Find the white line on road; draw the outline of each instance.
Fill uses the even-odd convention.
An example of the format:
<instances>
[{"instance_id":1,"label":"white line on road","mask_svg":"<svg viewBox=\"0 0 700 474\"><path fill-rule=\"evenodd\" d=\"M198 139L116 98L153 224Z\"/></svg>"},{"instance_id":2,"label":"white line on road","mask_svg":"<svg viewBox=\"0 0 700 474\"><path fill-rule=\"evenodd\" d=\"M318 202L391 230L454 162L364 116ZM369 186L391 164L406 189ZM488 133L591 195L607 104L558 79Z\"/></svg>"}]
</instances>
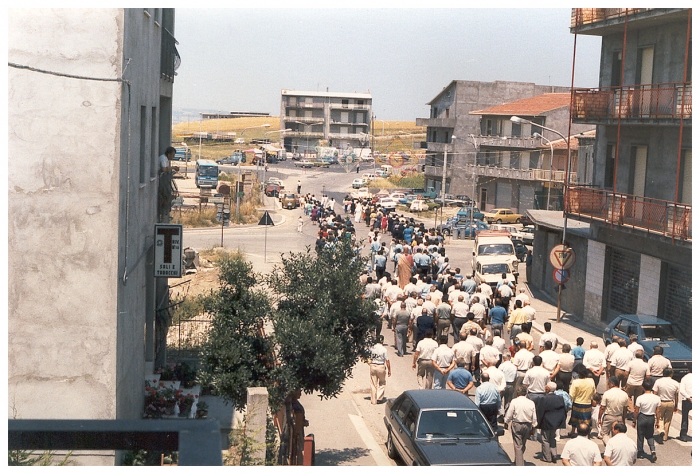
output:
<instances>
[{"instance_id":1,"label":"white line on road","mask_svg":"<svg viewBox=\"0 0 700 474\"><path fill-rule=\"evenodd\" d=\"M361 416L349 414L348 415L361 438L369 450L371 455L378 466L391 466L391 463L370 432Z\"/></svg>"}]
</instances>

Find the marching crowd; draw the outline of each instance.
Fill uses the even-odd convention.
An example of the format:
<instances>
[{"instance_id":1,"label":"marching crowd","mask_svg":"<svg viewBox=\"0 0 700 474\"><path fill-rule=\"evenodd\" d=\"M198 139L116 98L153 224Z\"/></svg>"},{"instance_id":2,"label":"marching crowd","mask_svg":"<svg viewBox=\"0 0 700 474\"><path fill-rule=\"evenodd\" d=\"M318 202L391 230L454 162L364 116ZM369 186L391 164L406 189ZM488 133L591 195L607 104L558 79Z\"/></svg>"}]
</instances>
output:
<instances>
[{"instance_id":1,"label":"marching crowd","mask_svg":"<svg viewBox=\"0 0 700 474\"><path fill-rule=\"evenodd\" d=\"M527 440L540 441L542 461L567 465L633 465L638 458L648 457L653 463L657 460L654 433L658 429L657 444L667 441L672 414L682 407L681 441L688 441L688 413L692 406L691 374L686 375L680 383L674 380L670 361L663 356L663 347L655 346L654 356L645 362L643 349L633 337L630 346L617 338L601 352L596 341L590 341L586 350L583 338L578 338L574 347L560 341L547 321L536 348L531 332L536 313L524 288L517 289L503 277L494 290L487 284L477 285L469 273L464 276L459 268L452 268L440 235L410 220L389 216L386 230L382 223L384 217L380 210L369 222L379 222L378 227L372 226L365 243L369 247L370 267L361 278L365 285L364 297L377 302L376 344L372 348L370 362L371 404L383 402L387 376L391 375L389 352L380 333L384 324L393 331L396 356L404 357L412 346L412 368L416 373L418 389L454 389L470 396L496 431L499 422L512 433L516 465L523 465ZM638 430L636 442L626 434L629 423ZM604 372L608 387L599 394L598 383ZM557 441L571 437L557 457ZM603 454L592 438L592 431L605 446ZM650 451L648 456L643 449L645 441Z\"/></svg>"}]
</instances>

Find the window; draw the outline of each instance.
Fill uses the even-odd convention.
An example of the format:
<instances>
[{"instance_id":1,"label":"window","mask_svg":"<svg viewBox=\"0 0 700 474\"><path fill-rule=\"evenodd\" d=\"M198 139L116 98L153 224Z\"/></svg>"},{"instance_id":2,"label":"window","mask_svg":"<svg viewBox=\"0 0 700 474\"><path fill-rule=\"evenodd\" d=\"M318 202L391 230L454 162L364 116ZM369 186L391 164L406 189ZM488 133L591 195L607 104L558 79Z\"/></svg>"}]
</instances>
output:
<instances>
[{"instance_id":1,"label":"window","mask_svg":"<svg viewBox=\"0 0 700 474\"><path fill-rule=\"evenodd\" d=\"M517 122L511 122L511 136L516 137L520 137L522 133L522 124Z\"/></svg>"},{"instance_id":2,"label":"window","mask_svg":"<svg viewBox=\"0 0 700 474\"><path fill-rule=\"evenodd\" d=\"M681 158L680 179L679 183L678 196L677 200L683 203L690 204L692 203L692 169L691 150L683 150Z\"/></svg>"},{"instance_id":3,"label":"window","mask_svg":"<svg viewBox=\"0 0 700 474\"><path fill-rule=\"evenodd\" d=\"M608 189L613 188L613 184L615 169L615 160L616 148L615 144L608 144L606 148L606 154L604 182L604 187Z\"/></svg>"},{"instance_id":4,"label":"window","mask_svg":"<svg viewBox=\"0 0 700 474\"><path fill-rule=\"evenodd\" d=\"M157 130L157 108L152 106L151 121L150 153L151 159L151 169L150 176L153 180L157 175L158 169Z\"/></svg>"},{"instance_id":5,"label":"window","mask_svg":"<svg viewBox=\"0 0 700 474\"><path fill-rule=\"evenodd\" d=\"M347 108L349 107L349 103L348 99L342 99L341 102L343 108Z\"/></svg>"},{"instance_id":6,"label":"window","mask_svg":"<svg viewBox=\"0 0 700 474\"><path fill-rule=\"evenodd\" d=\"M634 146L631 148L630 161L630 169L629 190L630 194L638 196L645 196L646 167L647 163L647 146Z\"/></svg>"},{"instance_id":7,"label":"window","mask_svg":"<svg viewBox=\"0 0 700 474\"><path fill-rule=\"evenodd\" d=\"M140 131L139 154L139 182L144 185L146 181L146 152L147 120L146 107L141 105L140 110Z\"/></svg>"},{"instance_id":8,"label":"window","mask_svg":"<svg viewBox=\"0 0 700 474\"><path fill-rule=\"evenodd\" d=\"M445 118L448 119L449 119L450 114L449 116L450 111L449 106L447 109L446 107L445 114Z\"/></svg>"},{"instance_id":9,"label":"window","mask_svg":"<svg viewBox=\"0 0 700 474\"><path fill-rule=\"evenodd\" d=\"M616 51L618 52L613 52L611 69L612 67L611 76L611 87L617 87L621 85L622 69L622 51Z\"/></svg>"}]
</instances>

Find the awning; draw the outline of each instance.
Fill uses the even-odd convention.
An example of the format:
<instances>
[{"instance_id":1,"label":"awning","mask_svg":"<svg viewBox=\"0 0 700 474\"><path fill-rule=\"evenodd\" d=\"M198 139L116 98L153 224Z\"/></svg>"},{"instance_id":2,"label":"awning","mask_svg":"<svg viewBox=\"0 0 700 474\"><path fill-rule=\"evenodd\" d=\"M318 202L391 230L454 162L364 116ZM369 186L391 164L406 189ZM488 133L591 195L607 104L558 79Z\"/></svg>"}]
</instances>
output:
<instances>
[{"instance_id":1,"label":"awning","mask_svg":"<svg viewBox=\"0 0 700 474\"><path fill-rule=\"evenodd\" d=\"M253 149L249 149L244 151L244 153L248 153L261 154L263 153L263 151L259 149L255 148Z\"/></svg>"},{"instance_id":2,"label":"awning","mask_svg":"<svg viewBox=\"0 0 700 474\"><path fill-rule=\"evenodd\" d=\"M265 150L269 152L277 153L283 149L281 149L276 147L272 145L267 144L263 144L262 147Z\"/></svg>"}]
</instances>

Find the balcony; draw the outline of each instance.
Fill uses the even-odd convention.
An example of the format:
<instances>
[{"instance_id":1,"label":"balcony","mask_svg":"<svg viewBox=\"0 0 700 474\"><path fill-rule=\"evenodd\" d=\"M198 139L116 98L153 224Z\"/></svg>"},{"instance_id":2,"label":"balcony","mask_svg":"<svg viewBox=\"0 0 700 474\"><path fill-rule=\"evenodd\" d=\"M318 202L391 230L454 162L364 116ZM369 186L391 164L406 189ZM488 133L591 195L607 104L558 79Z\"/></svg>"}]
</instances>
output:
<instances>
[{"instance_id":1,"label":"balcony","mask_svg":"<svg viewBox=\"0 0 700 474\"><path fill-rule=\"evenodd\" d=\"M325 133L321 132L307 132L295 131L291 131L289 132L285 132L285 137L309 138L323 138Z\"/></svg>"},{"instance_id":2,"label":"balcony","mask_svg":"<svg viewBox=\"0 0 700 474\"><path fill-rule=\"evenodd\" d=\"M444 153L445 149L449 154L454 152L454 143L447 143L435 142L427 141L427 152L437 152Z\"/></svg>"},{"instance_id":3,"label":"balcony","mask_svg":"<svg viewBox=\"0 0 700 474\"><path fill-rule=\"evenodd\" d=\"M324 117L306 117L288 116L284 116L283 120L286 122L297 123L313 123L324 122Z\"/></svg>"},{"instance_id":4,"label":"balcony","mask_svg":"<svg viewBox=\"0 0 700 474\"><path fill-rule=\"evenodd\" d=\"M161 48L161 76L166 80L170 82L174 82L174 78L181 63L181 59L175 45L179 44L172 34L165 28L162 29Z\"/></svg>"},{"instance_id":5,"label":"balcony","mask_svg":"<svg viewBox=\"0 0 700 474\"><path fill-rule=\"evenodd\" d=\"M416 126L422 126L436 128L449 128L454 129L456 125L456 118L416 118Z\"/></svg>"},{"instance_id":6,"label":"balcony","mask_svg":"<svg viewBox=\"0 0 700 474\"><path fill-rule=\"evenodd\" d=\"M658 25L661 16L664 22L671 21L682 21L688 19L688 9L678 8L580 8L572 10L570 27L571 33L605 35L623 31L625 22L628 21L628 28L645 28Z\"/></svg>"},{"instance_id":7,"label":"balcony","mask_svg":"<svg viewBox=\"0 0 700 474\"><path fill-rule=\"evenodd\" d=\"M322 109L324 108L324 103L320 102L321 103L313 102L285 102L284 105L285 108L296 108L307 109L311 108Z\"/></svg>"},{"instance_id":8,"label":"balcony","mask_svg":"<svg viewBox=\"0 0 700 474\"><path fill-rule=\"evenodd\" d=\"M364 140L369 140L369 134L365 133L329 133L328 138L331 139L343 139Z\"/></svg>"},{"instance_id":9,"label":"balcony","mask_svg":"<svg viewBox=\"0 0 700 474\"><path fill-rule=\"evenodd\" d=\"M541 146L541 140L532 136L526 136L520 137L514 136L510 137L488 136L483 136L479 136L479 145L489 147L515 148L522 149L534 149Z\"/></svg>"},{"instance_id":10,"label":"balcony","mask_svg":"<svg viewBox=\"0 0 700 474\"><path fill-rule=\"evenodd\" d=\"M572 112L573 120L578 123L610 124L618 119L630 124L635 123L643 124L665 122L672 124L681 119L687 120L692 118L692 83L666 83L662 84L641 85L594 89L580 89L574 91L574 108Z\"/></svg>"},{"instance_id":11,"label":"balcony","mask_svg":"<svg viewBox=\"0 0 700 474\"><path fill-rule=\"evenodd\" d=\"M565 210L567 214L581 218L586 218L627 228L640 230L686 242L692 242L692 209L691 205L632 195L628 195L605 190L576 187L571 187L566 195Z\"/></svg>"},{"instance_id":12,"label":"balcony","mask_svg":"<svg viewBox=\"0 0 700 474\"><path fill-rule=\"evenodd\" d=\"M507 168L494 166L476 165L476 173L478 176L529 181L565 183L566 171L559 171L555 170L551 173L549 169L525 169ZM470 178L473 174L474 165L468 164L464 167L461 167L454 171L455 177ZM442 166L426 166L425 171L425 175L436 176L442 176ZM577 182L577 174L574 172L570 172L570 182L573 183ZM447 177L452 177L453 169L448 159Z\"/></svg>"},{"instance_id":13,"label":"balcony","mask_svg":"<svg viewBox=\"0 0 700 474\"><path fill-rule=\"evenodd\" d=\"M334 103L330 103L329 105L331 109L355 110L370 110L371 106L367 104L361 104L363 105L355 104L348 104Z\"/></svg>"},{"instance_id":14,"label":"balcony","mask_svg":"<svg viewBox=\"0 0 700 474\"><path fill-rule=\"evenodd\" d=\"M425 166L424 172L426 176L437 177L442 177L443 170L442 166ZM453 175L453 169L449 165L446 171L446 178L450 179Z\"/></svg>"}]
</instances>

